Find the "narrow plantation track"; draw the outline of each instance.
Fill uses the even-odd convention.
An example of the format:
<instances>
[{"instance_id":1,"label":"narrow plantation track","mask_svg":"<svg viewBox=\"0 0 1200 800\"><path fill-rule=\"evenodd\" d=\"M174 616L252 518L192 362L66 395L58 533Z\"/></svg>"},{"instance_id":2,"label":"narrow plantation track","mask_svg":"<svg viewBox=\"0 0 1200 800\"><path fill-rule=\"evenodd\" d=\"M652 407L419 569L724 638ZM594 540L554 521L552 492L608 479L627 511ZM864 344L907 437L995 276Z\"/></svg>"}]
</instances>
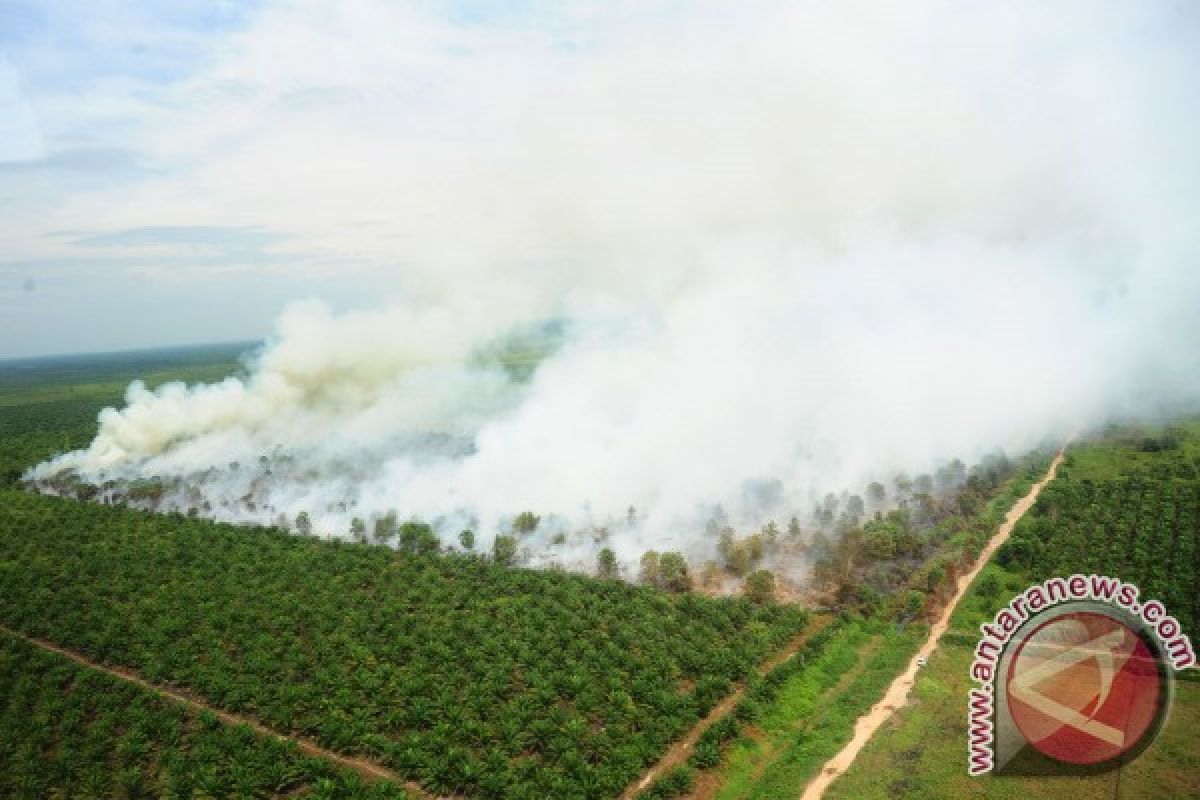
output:
<instances>
[{"instance_id":1,"label":"narrow plantation track","mask_svg":"<svg viewBox=\"0 0 1200 800\"><path fill-rule=\"evenodd\" d=\"M85 667L137 686L196 711L210 713L226 724L246 726L261 735L292 744L307 755L325 759L357 774L366 781L375 782L386 781L402 785L407 792L425 800L434 800L435 796L426 791L416 783L405 779L391 770L365 759L350 757L330 751L308 738L283 734L270 729L250 717L221 710L185 693L152 684L128 669L103 665L75 652L45 640L29 636L0 624L0 633L24 641L45 651L54 653Z\"/></svg>"},{"instance_id":2,"label":"narrow plantation track","mask_svg":"<svg viewBox=\"0 0 1200 800\"><path fill-rule=\"evenodd\" d=\"M883 644L882 640L869 640L857 653L858 663L839 676L835 684L820 694L818 703L836 702L851 684L867 667L872 657L877 654ZM762 751L755 761L754 770L750 778L748 791L752 793L768 770L789 752L786 745L782 745L778 737L764 735L760 745ZM797 718L790 723L789 730L794 731L805 729L812 730L813 718ZM714 783L708 792L696 792L693 800L711 800L720 789L720 785Z\"/></svg>"},{"instance_id":3,"label":"narrow plantation track","mask_svg":"<svg viewBox=\"0 0 1200 800\"><path fill-rule=\"evenodd\" d=\"M674 741L660 760L645 772L620 795L620 800L631 800L665 772L685 762L698 740L711 726L731 712L745 693L745 685L740 685L720 702L682 737ZM782 650L778 651L758 668L759 674L764 675L797 653L810 637L821 630L833 620L829 617L813 615L804 630L790 641Z\"/></svg>"}]
</instances>

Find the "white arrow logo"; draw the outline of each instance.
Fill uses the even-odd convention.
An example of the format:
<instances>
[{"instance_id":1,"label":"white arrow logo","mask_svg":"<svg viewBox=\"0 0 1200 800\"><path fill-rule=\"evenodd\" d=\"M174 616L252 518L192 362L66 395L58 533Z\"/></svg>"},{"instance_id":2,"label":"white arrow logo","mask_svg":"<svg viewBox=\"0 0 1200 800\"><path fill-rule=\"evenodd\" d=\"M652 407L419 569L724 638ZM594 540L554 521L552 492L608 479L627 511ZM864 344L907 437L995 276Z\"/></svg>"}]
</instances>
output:
<instances>
[{"instance_id":1,"label":"white arrow logo","mask_svg":"<svg viewBox=\"0 0 1200 800\"><path fill-rule=\"evenodd\" d=\"M1097 720L1093 717L1103 706L1111 690L1115 675L1125 665L1137 642L1124 627L1119 627L1107 633L1077 644L1063 643L1029 642L1023 650L1022 659L1031 644L1040 650L1047 649L1056 651L1055 655L1036 665L1015 675L1009 685L1010 694L1024 703L1057 721L1117 747L1124 747L1125 732ZM1095 659L1099 670L1100 686L1092 716L1086 716L1076 709L1066 706L1036 689L1036 685L1087 659ZM1087 636L1087 629L1077 621L1065 621L1055 626L1057 634L1082 632L1081 639ZM1073 629L1064 631L1070 625Z\"/></svg>"}]
</instances>

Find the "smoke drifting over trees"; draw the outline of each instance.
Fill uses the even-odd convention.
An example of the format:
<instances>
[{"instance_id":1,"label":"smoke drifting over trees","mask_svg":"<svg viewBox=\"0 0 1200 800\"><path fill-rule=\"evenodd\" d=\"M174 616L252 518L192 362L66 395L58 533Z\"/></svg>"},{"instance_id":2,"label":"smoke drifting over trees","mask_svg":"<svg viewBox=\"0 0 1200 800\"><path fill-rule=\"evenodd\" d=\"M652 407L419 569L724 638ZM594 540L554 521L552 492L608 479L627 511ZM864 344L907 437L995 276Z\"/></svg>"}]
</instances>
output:
<instances>
[{"instance_id":1,"label":"smoke drifting over trees","mask_svg":"<svg viewBox=\"0 0 1200 800\"><path fill-rule=\"evenodd\" d=\"M336 315L315 300L292 305L243 377L208 386L130 387L126 409L104 411L95 443L31 471L38 481L67 470L123 496L152 479L169 503L207 515L269 523L306 512L315 531L343 535L392 511L432 523L445 545L477 530L479 550L544 549L563 536L562 559L592 567L604 546L633 574L645 549L711 558L717 544L703 532L718 505L740 529L809 512L828 493L849 489L871 510L900 469L933 474L956 457L970 463L997 446L1013 452L1116 415L1162 413L1195 402L1200 385L1198 239L1197 14L1163 2L1098 11L1093 3L975 9L948 3L904 4L903 14L850 4L695 10L686 20L565 19L554 35L468 40L465 58L430 103L412 109L402 130L361 130L364 152L378 154L398 270L396 296L371 309ZM390 75L447 77L436 61L398 65L373 38L347 64L385 85ZM531 373L493 354L514 335L549 339ZM374 4L350 4L337 35L364 23L355 13ZM514 534L514 518L528 509L541 520ZM234 46L227 67L236 73L247 55ZM320 83L314 75L296 75L300 88Z\"/></svg>"}]
</instances>

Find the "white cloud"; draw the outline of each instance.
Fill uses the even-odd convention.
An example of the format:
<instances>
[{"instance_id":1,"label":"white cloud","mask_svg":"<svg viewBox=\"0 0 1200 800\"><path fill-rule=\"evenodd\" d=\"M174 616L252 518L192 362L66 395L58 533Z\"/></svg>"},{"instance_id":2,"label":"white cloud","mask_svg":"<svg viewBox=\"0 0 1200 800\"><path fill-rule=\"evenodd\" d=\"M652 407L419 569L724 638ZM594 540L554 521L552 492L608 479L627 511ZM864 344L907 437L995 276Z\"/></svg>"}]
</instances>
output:
<instances>
[{"instance_id":1,"label":"white cloud","mask_svg":"<svg viewBox=\"0 0 1200 800\"><path fill-rule=\"evenodd\" d=\"M339 498L434 517L464 511L493 531L503 515L527 506L583 522L642 508L646 523L621 543L627 555L649 541L688 544L697 504L741 506L747 480L779 478L791 503L904 467L918 469L1000 445L1015 449L1082 423L1196 398L1197 207L1196 12L1169 3L972 6L948 2L723 5L571 5L486 23L447 19L419 6L358 1L272 4L207 45L202 67L186 77L148 86L102 85L87 114L108 105L137 116L125 142L158 171L118 192L80 191L28 227L113 231L156 226L251 226L283 237L276 248L302 277L350 263L372 309L343 319L311 308L290 315L260 371L245 384L133 397L125 416L109 415L94 450L68 460L88 470L182 474L283 447L316 473L274 488L278 509L319 511L335 526L350 512L320 511ZM508 386L491 370L461 369L460 356L525 321L571 318L574 334L529 386ZM215 501L240 497L257 473L247 469L212 484ZM464 447L420 438L430 428Z\"/></svg>"},{"instance_id":2,"label":"white cloud","mask_svg":"<svg viewBox=\"0 0 1200 800\"><path fill-rule=\"evenodd\" d=\"M43 156L45 148L35 116L22 89L18 75L6 59L0 56L0 163L33 160Z\"/></svg>"}]
</instances>

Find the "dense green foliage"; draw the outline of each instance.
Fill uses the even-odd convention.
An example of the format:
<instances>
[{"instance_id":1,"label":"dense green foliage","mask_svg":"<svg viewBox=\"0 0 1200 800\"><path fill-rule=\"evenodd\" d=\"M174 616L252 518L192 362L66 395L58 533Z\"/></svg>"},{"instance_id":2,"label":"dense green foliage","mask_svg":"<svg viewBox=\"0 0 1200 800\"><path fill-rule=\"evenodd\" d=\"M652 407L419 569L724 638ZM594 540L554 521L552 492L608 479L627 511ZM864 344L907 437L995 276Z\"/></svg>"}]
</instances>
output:
<instances>
[{"instance_id":1,"label":"dense green foliage","mask_svg":"<svg viewBox=\"0 0 1200 800\"><path fill-rule=\"evenodd\" d=\"M687 765L680 765L668 771L638 795L639 800L668 800L686 795L693 789L695 782L695 770Z\"/></svg>"},{"instance_id":2,"label":"dense green foliage","mask_svg":"<svg viewBox=\"0 0 1200 800\"><path fill-rule=\"evenodd\" d=\"M209 714L195 714L148 691L0 633L0 797L36 800L53 796L219 798L248 797L363 798L404 797L398 787L362 784L356 775L344 773L323 760L303 756L293 745L259 735L247 728L226 726Z\"/></svg>"},{"instance_id":3,"label":"dense green foliage","mask_svg":"<svg viewBox=\"0 0 1200 800\"><path fill-rule=\"evenodd\" d=\"M997 557L998 564L1028 571L1033 580L1082 572L1113 576L1138 585L1144 597L1160 599L1188 631L1195 631L1200 615L1200 435L1195 426L1179 426L1158 435L1114 436L1105 444L1077 447L1061 469L1058 478L1043 491L1031 513L1024 518ZM1155 454L1147 462L1145 453Z\"/></svg>"},{"instance_id":4,"label":"dense green foliage","mask_svg":"<svg viewBox=\"0 0 1200 800\"><path fill-rule=\"evenodd\" d=\"M803 625L804 614L791 608L662 592L574 575L503 568L480 558L414 555L372 546L337 543L198 520L67 501L7 490L0 493L0 621L23 632L55 641L101 660L133 667L151 681L189 686L220 707L253 714L279 730L302 732L337 750L365 753L438 791L509 797L609 796L617 793L741 678Z\"/></svg>"},{"instance_id":5,"label":"dense green foliage","mask_svg":"<svg viewBox=\"0 0 1200 800\"><path fill-rule=\"evenodd\" d=\"M97 414L103 407L121 405L128 383L139 378L150 388L172 381L216 381L238 370L238 355L251 347L246 344L0 362L0 485L15 485L26 468L58 453L87 446L96 432Z\"/></svg>"},{"instance_id":6,"label":"dense green foliage","mask_svg":"<svg viewBox=\"0 0 1200 800\"><path fill-rule=\"evenodd\" d=\"M733 713L718 720L700 735L687 764L695 768L704 769L716 766L720 761L724 748L739 735L742 725L758 719L764 710L772 705L777 699L781 688L791 679L816 660L829 642L839 631L843 621L839 620L829 624L807 638L804 644L797 652L775 666L764 675L755 675L748 680L745 694L735 707Z\"/></svg>"}]
</instances>

